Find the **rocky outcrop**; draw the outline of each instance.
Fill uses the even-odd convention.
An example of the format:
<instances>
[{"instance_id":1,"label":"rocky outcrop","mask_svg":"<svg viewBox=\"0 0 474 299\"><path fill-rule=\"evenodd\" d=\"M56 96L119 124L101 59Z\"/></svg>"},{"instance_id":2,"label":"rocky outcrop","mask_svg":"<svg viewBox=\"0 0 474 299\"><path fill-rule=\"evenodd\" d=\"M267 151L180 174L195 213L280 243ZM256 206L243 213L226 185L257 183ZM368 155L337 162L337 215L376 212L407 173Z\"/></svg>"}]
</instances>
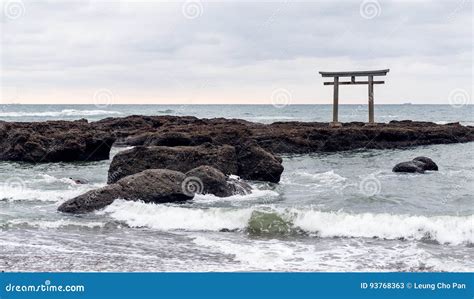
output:
<instances>
[{"instance_id":1,"label":"rocky outcrop","mask_svg":"<svg viewBox=\"0 0 474 299\"><path fill-rule=\"evenodd\" d=\"M96 122L88 123L84 120L78 121L62 121L23 123L0 122L0 160L8 160L42 162L99 160L108 158L110 146L116 139L116 145L151 146L198 146L208 143L218 146L229 145L236 147L249 141L254 141L264 150L273 154L285 153L290 154L302 154L316 152L331 152L358 149L381 149L411 147L421 145L457 143L474 141L474 128L456 123L441 125L429 122L403 121L392 121L388 124L380 123L368 126L360 122L343 123L341 127L330 127L328 123L310 122L278 122L271 124L252 123L244 120L219 118L209 119L200 119L189 116L139 116L135 115L122 118L107 118Z\"/></svg>"},{"instance_id":2,"label":"rocky outcrop","mask_svg":"<svg viewBox=\"0 0 474 299\"><path fill-rule=\"evenodd\" d=\"M227 144L235 146L241 144L247 140L254 140L265 150L272 153L302 154L316 152L331 152L358 149L381 149L411 147L421 145L458 143L474 141L474 128L470 126L463 126L458 123L452 123L441 125L429 122L405 121L392 121L388 123L378 123L368 126L364 123L360 122L343 123L341 127L330 127L328 123L314 122L277 122L270 124L253 123L244 120L219 118L211 119L200 119L188 116L183 117L173 116L132 116L123 118L108 118L93 124L99 129L112 132L119 139L118 144L131 145L170 145L165 137L163 141L163 136L178 133L185 138L190 145L198 145L202 142L210 142L218 145Z\"/></svg>"},{"instance_id":3,"label":"rocky outcrop","mask_svg":"<svg viewBox=\"0 0 474 299\"><path fill-rule=\"evenodd\" d=\"M427 157L416 157L411 161L403 162L396 164L392 170L394 172L418 173L423 173L427 170L436 171L438 170L438 167L436 163L431 159Z\"/></svg>"},{"instance_id":4,"label":"rocky outcrop","mask_svg":"<svg viewBox=\"0 0 474 299\"><path fill-rule=\"evenodd\" d=\"M204 165L193 169L186 173L186 178L183 187L187 193L210 194L220 197L226 197L238 194L239 195L243 195L251 193L251 186L241 180L230 178L225 175L220 171L208 165Z\"/></svg>"},{"instance_id":5,"label":"rocky outcrop","mask_svg":"<svg viewBox=\"0 0 474 299\"><path fill-rule=\"evenodd\" d=\"M201 166L191 170L185 174L181 172L165 169L150 169L123 178L114 183L98 189L90 191L67 201L59 206L58 211L68 213L86 213L101 209L113 203L114 200L119 198L127 200L137 201L139 200L148 203L157 203L180 202L193 199L196 194L211 194L221 197L226 197L238 194L247 194L251 192L251 187L243 181L227 177L221 171L209 166Z\"/></svg>"},{"instance_id":6,"label":"rocky outcrop","mask_svg":"<svg viewBox=\"0 0 474 299\"><path fill-rule=\"evenodd\" d=\"M92 126L85 120L77 121L54 121L30 123L12 123L0 122L0 160L23 161L36 163L45 162L51 162L90 161L94 161L108 159L111 147L115 140L111 135L99 130Z\"/></svg>"},{"instance_id":7,"label":"rocky outcrop","mask_svg":"<svg viewBox=\"0 0 474 299\"><path fill-rule=\"evenodd\" d=\"M209 143L197 146L180 146L170 147L162 146L138 147L118 153L113 159L109 169L108 178L108 184L113 183L126 176L140 172L146 169L169 169L183 172L187 172L194 168L204 165L212 166L226 175L237 175L246 180L259 180L277 183L280 179L283 168L281 164L281 159L264 150L256 144L250 142L235 147L228 145L213 145Z\"/></svg>"},{"instance_id":8,"label":"rocky outcrop","mask_svg":"<svg viewBox=\"0 0 474 299\"><path fill-rule=\"evenodd\" d=\"M129 176L125 177L115 183L96 190L93 190L69 200L60 205L58 210L62 212L73 213L84 213L103 208L110 204L116 199L120 198L134 201L139 200L150 203L182 202L193 198L193 196L185 193L182 186L186 176L180 172L164 169L151 169Z\"/></svg>"}]
</instances>

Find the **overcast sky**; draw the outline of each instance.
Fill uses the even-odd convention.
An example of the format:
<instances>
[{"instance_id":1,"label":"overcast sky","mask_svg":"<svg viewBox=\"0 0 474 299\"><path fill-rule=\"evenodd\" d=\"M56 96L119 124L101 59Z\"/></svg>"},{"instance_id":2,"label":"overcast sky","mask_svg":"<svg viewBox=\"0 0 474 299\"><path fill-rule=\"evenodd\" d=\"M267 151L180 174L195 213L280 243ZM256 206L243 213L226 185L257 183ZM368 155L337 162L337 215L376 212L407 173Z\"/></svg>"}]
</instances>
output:
<instances>
[{"instance_id":1,"label":"overcast sky","mask_svg":"<svg viewBox=\"0 0 474 299\"><path fill-rule=\"evenodd\" d=\"M473 58L473 7L472 0L409 1L267 1L263 2L197 1L178 2L146 1L54 1L2 0L1 24L1 82L3 103L93 103L97 101L110 101L114 103L155 103L159 104L238 103L272 104L276 93L283 93L293 103L332 103L332 87L324 85L318 71L390 69L385 84L375 86L375 103L449 103L449 97L458 91L472 98ZM367 86L341 86L340 103L367 103Z\"/></svg>"}]
</instances>

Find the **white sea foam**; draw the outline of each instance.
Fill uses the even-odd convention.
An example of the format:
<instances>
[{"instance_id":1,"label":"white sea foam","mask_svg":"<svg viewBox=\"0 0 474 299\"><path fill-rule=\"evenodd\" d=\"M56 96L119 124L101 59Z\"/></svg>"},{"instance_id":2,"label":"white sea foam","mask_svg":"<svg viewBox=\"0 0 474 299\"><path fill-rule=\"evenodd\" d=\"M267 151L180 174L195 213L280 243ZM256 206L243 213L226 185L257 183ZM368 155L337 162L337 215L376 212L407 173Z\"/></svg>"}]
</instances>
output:
<instances>
[{"instance_id":1,"label":"white sea foam","mask_svg":"<svg viewBox=\"0 0 474 299\"><path fill-rule=\"evenodd\" d=\"M237 242L228 235L222 234L218 236L199 235L192 240L198 246L232 256L237 263L226 263L219 271L300 271L328 271L332 272L357 271L367 272L374 271L427 271L469 272L474 264L466 261L441 259L428 250L421 248L416 244L411 242L401 243L387 246L383 243L362 240L350 239L326 243L320 242L308 243L271 239L265 239Z\"/></svg>"},{"instance_id":2,"label":"white sea foam","mask_svg":"<svg viewBox=\"0 0 474 299\"><path fill-rule=\"evenodd\" d=\"M287 209L272 211L280 217L309 233L314 233L321 237L357 237L370 238L375 237L387 239L414 239L419 240L427 238L443 243L456 245L464 243L474 243L474 236L473 229L474 215L466 216L419 216L365 213L361 214L352 214L341 212L322 212L317 210ZM117 200L103 211L118 220L123 221L132 227L147 227L160 230L217 231L223 229L246 229L252 214L257 208L230 209L220 208L209 208L205 209L149 204L121 200Z\"/></svg>"},{"instance_id":3,"label":"white sea foam","mask_svg":"<svg viewBox=\"0 0 474 299\"><path fill-rule=\"evenodd\" d=\"M98 222L87 222L73 221L64 219L48 221L46 220L37 220L17 219L7 221L6 226L19 226L23 225L31 227L35 227L47 229L54 229L62 227L71 226L85 227L92 228L98 228L103 227L106 223Z\"/></svg>"},{"instance_id":4,"label":"white sea foam","mask_svg":"<svg viewBox=\"0 0 474 299\"><path fill-rule=\"evenodd\" d=\"M331 170L326 172L320 173L315 173L299 172L295 173L300 176L312 179L324 184L330 184L335 183L342 182L346 180L346 178L339 175L334 172L334 170Z\"/></svg>"},{"instance_id":5,"label":"white sea foam","mask_svg":"<svg viewBox=\"0 0 474 299\"><path fill-rule=\"evenodd\" d=\"M229 201L233 202L240 201L251 201L260 199L264 198L266 199L270 199L278 197L280 195L276 192L271 190L260 190L254 188L250 194L242 195L235 195L223 198L210 194L196 194L193 201L198 202L208 202L206 203Z\"/></svg>"},{"instance_id":6,"label":"white sea foam","mask_svg":"<svg viewBox=\"0 0 474 299\"><path fill-rule=\"evenodd\" d=\"M122 114L122 112L110 110L86 110L68 109L64 109L60 111L55 111L33 112L0 112L0 117L51 117L72 116L92 116L99 115L118 114Z\"/></svg>"},{"instance_id":7,"label":"white sea foam","mask_svg":"<svg viewBox=\"0 0 474 299\"><path fill-rule=\"evenodd\" d=\"M76 185L76 183L73 179L64 177L60 178L57 178L53 176L46 174L40 174L40 176L44 181L46 183L61 183L69 185Z\"/></svg>"},{"instance_id":8,"label":"white sea foam","mask_svg":"<svg viewBox=\"0 0 474 299\"><path fill-rule=\"evenodd\" d=\"M293 221L294 225L299 227L308 232L317 232L320 237L375 237L389 239L396 239L400 238L411 239L418 239L429 238L437 241L441 243L459 244L464 243L474 243L474 215L466 216L434 216L430 217L424 216L396 215L384 213L378 214L367 213L359 214L351 214L340 212L324 212L312 210L302 212L297 210L291 210L296 216Z\"/></svg>"},{"instance_id":9,"label":"white sea foam","mask_svg":"<svg viewBox=\"0 0 474 299\"><path fill-rule=\"evenodd\" d=\"M243 229L250 218L253 209L244 209L232 210L221 208L198 209L170 206L155 204L147 204L140 202L136 202L120 200L114 200L116 201L104 210L105 213L110 213L113 218L120 221L123 221L132 227L148 227L161 230L181 230L202 231L206 230L215 231L225 228L230 229Z\"/></svg>"}]
</instances>

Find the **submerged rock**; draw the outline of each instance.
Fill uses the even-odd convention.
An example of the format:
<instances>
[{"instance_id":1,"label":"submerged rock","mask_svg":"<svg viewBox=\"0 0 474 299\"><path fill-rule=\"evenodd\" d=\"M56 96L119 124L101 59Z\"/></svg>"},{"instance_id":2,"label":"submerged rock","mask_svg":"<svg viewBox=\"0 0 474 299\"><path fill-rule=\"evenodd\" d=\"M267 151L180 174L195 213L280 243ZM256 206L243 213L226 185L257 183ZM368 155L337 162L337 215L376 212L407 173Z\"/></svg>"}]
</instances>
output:
<instances>
[{"instance_id":1,"label":"submerged rock","mask_svg":"<svg viewBox=\"0 0 474 299\"><path fill-rule=\"evenodd\" d=\"M392 170L394 172L419 173L423 173L427 170L432 170L437 171L438 167L434 161L429 158L420 156L421 157L417 157L411 161L403 162L396 164Z\"/></svg>"}]
</instances>

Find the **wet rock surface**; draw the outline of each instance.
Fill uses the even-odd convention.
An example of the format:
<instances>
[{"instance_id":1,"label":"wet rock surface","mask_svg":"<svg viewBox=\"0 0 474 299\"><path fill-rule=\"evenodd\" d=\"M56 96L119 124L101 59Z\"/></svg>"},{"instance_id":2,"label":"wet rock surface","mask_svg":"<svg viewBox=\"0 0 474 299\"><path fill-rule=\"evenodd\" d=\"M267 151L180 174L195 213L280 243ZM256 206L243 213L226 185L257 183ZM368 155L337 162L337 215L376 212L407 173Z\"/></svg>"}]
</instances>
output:
<instances>
[{"instance_id":1,"label":"wet rock surface","mask_svg":"<svg viewBox=\"0 0 474 299\"><path fill-rule=\"evenodd\" d=\"M300 154L316 152L331 152L358 149L378 149L399 148L423 145L457 143L474 141L474 127L453 123L441 125L429 122L405 121L392 121L388 123L379 123L368 126L360 122L343 123L341 127L330 127L328 123L312 122L277 122L270 124L253 123L244 120L219 118L207 119L200 119L190 116L140 116L136 115L120 118L109 118L89 123L85 120L74 121L22 122L0 122L0 160L41 162L76 161L94 161L108 158L111 144L115 141L115 145L152 146L199 146L205 144L238 146L252 140L265 151L275 154Z\"/></svg>"},{"instance_id":2,"label":"wet rock surface","mask_svg":"<svg viewBox=\"0 0 474 299\"><path fill-rule=\"evenodd\" d=\"M427 170L432 171L438 171L438 167L436 163L431 159L427 157L420 156L415 158L411 161L403 162L396 164L392 170L394 172L418 173L423 173Z\"/></svg>"},{"instance_id":3,"label":"wet rock surface","mask_svg":"<svg viewBox=\"0 0 474 299\"><path fill-rule=\"evenodd\" d=\"M114 183L98 189L89 191L72 199L68 200L59 206L58 211L77 214L86 213L101 209L113 203L115 199L122 199L134 201L142 201L148 203L167 203L182 202L193 199L196 194L212 194L219 197L226 197L234 195L242 195L251 193L251 186L243 181L228 177L218 170L210 166L201 166L191 170L185 174L181 172L165 169L150 169L123 178Z\"/></svg>"},{"instance_id":4,"label":"wet rock surface","mask_svg":"<svg viewBox=\"0 0 474 299\"><path fill-rule=\"evenodd\" d=\"M108 159L111 147L116 139L112 135L93 126L85 120L80 120L76 121L55 121L26 123L18 122L12 123L4 122L0 122L0 160L21 161L36 163L47 162L95 161Z\"/></svg>"}]
</instances>

